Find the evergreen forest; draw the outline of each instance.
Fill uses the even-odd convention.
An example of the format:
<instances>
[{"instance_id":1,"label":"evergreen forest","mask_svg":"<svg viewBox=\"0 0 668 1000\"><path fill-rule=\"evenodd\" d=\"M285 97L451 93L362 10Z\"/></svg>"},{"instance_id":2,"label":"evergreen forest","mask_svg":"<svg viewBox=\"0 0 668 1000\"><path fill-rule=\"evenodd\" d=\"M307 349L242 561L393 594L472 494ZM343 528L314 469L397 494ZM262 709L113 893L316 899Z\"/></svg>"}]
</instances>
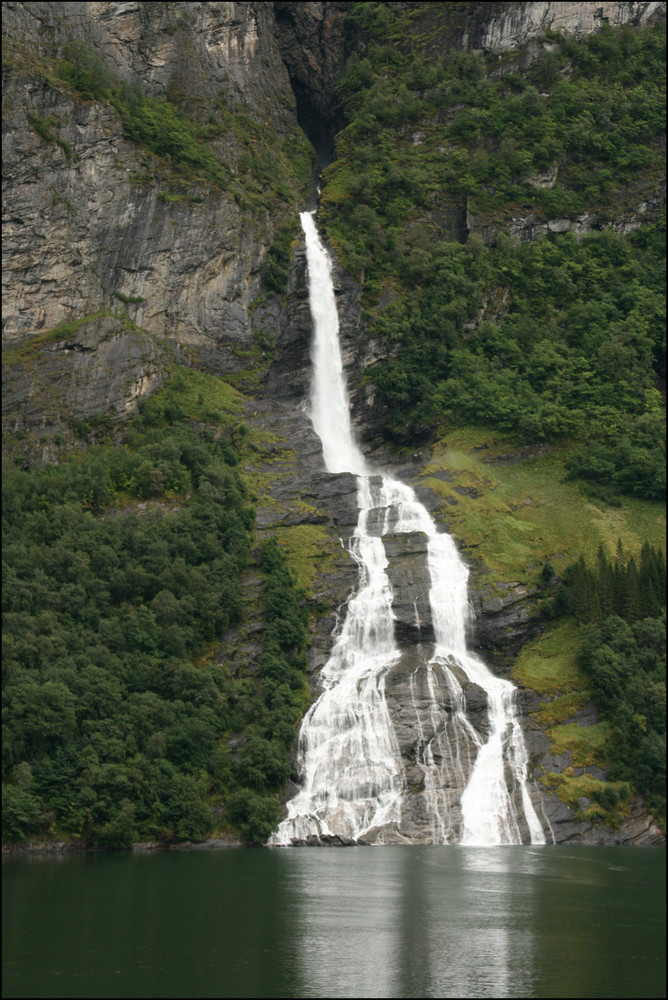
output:
<instances>
[{"instance_id":1,"label":"evergreen forest","mask_svg":"<svg viewBox=\"0 0 668 1000\"><path fill-rule=\"evenodd\" d=\"M633 556L626 556L620 543L614 561L599 547L595 566L589 568L582 557L567 568L552 600L552 613L557 617L570 613L582 626L576 655L578 663L590 679L596 703L612 724L607 747L610 781L625 781L643 793L661 816L666 815L666 554L646 543L642 548L638 564ZM601 793L608 796L607 804L615 805L616 789L610 787ZM550 575L552 567L544 567L543 573Z\"/></svg>"}]
</instances>

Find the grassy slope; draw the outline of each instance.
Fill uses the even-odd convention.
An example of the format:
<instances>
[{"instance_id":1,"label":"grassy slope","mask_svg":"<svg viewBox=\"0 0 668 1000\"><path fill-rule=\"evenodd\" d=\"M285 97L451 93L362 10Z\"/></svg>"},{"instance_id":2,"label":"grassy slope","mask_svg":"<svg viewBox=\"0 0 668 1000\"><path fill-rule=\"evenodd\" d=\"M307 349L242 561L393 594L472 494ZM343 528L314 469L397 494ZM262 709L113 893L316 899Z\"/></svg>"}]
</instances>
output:
<instances>
[{"instance_id":1,"label":"grassy slope","mask_svg":"<svg viewBox=\"0 0 668 1000\"><path fill-rule=\"evenodd\" d=\"M576 482L565 482L565 464L571 452L568 445L545 449L518 449L515 443L492 430L469 428L455 431L436 444L431 462L425 469L423 483L443 497L442 518L466 550L477 550L485 564L497 579L535 583L543 563L549 561L564 566L583 553L587 559L593 559L601 542L613 554L619 537L628 551L639 551L644 539L661 546L664 536L665 521L661 506L649 501L625 498L622 507L613 507L585 496ZM450 482L434 477L445 471L452 475ZM463 495L456 487L470 489L471 495ZM507 454L525 457L502 459Z\"/></svg>"},{"instance_id":2,"label":"grassy slope","mask_svg":"<svg viewBox=\"0 0 668 1000\"><path fill-rule=\"evenodd\" d=\"M565 464L571 451L568 445L527 455L532 449L521 449L492 430L469 428L453 432L437 443L421 481L445 501L437 513L469 558L484 564L482 579L490 585L513 581L540 588L540 572L545 562L552 563L558 575L582 553L593 563L600 543L613 555L620 537L627 552L637 554L645 540L662 547L665 537L665 512L658 503L627 498L619 508L585 497L576 482L565 482ZM616 825L625 815L628 792L618 783L611 783L622 795L622 801L607 809L595 801L582 813L578 800L598 793L603 784L589 775L574 776L573 767L606 766L605 746L610 726L604 721L585 727L573 722L574 716L591 701L590 684L575 662L580 630L572 619L549 623L543 635L525 646L511 671L516 684L536 691L543 699L533 718L548 734L554 756L570 750L573 764L562 775L548 774L542 778L567 803L587 819L601 818ZM451 476L449 482L435 476L445 473ZM539 608L548 592L536 600ZM514 455L509 462L500 456Z\"/></svg>"}]
</instances>

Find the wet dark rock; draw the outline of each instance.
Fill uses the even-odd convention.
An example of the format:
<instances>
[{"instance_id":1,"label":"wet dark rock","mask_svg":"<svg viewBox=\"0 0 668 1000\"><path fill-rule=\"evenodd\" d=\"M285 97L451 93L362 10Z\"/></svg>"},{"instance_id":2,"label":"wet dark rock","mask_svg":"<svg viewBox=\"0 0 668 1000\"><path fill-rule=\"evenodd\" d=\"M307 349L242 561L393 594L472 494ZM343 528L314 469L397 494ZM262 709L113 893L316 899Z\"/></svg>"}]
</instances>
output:
<instances>
[{"instance_id":1,"label":"wet dark rock","mask_svg":"<svg viewBox=\"0 0 668 1000\"><path fill-rule=\"evenodd\" d=\"M324 834L319 836L315 835L311 835L304 839L292 839L292 846L299 847L339 847L362 846L367 846L368 842L362 839L358 840L342 836Z\"/></svg>"},{"instance_id":2,"label":"wet dark rock","mask_svg":"<svg viewBox=\"0 0 668 1000\"><path fill-rule=\"evenodd\" d=\"M461 822L460 796L477 756L477 750L471 738L458 727L455 720L457 706L453 692L440 665L428 666L434 652L433 644L427 643L403 648L400 658L389 670L385 680L385 693L403 763L407 790L402 815L402 836L411 840L428 841L433 833L433 815L425 780L424 758L427 748L438 773L436 794L448 816L448 823L453 839L457 839ZM486 694L482 689L468 681L463 671L453 662L450 667L463 688L467 718L481 740L487 739L489 725ZM436 693L436 708L432 697Z\"/></svg>"},{"instance_id":3,"label":"wet dark rock","mask_svg":"<svg viewBox=\"0 0 668 1000\"><path fill-rule=\"evenodd\" d=\"M543 791L538 814L549 832L548 839L560 844L579 844L591 846L626 845L656 846L665 844L665 836L656 824L652 815L647 813L646 804L638 797L634 797L630 803L631 816L615 830L603 824L575 818L569 807L558 799L556 795Z\"/></svg>"},{"instance_id":4,"label":"wet dark rock","mask_svg":"<svg viewBox=\"0 0 668 1000\"><path fill-rule=\"evenodd\" d=\"M392 608L395 619L395 630L399 642L434 642L434 633L429 595L431 584L427 562L427 536L420 532L384 536L383 543L388 561L387 572L392 591Z\"/></svg>"},{"instance_id":5,"label":"wet dark rock","mask_svg":"<svg viewBox=\"0 0 668 1000\"><path fill-rule=\"evenodd\" d=\"M605 781L607 778L607 771L594 765L590 765L586 767L573 767L573 775L576 777L586 774L601 781Z\"/></svg>"},{"instance_id":6,"label":"wet dark rock","mask_svg":"<svg viewBox=\"0 0 668 1000\"><path fill-rule=\"evenodd\" d=\"M347 4L338 2L318 2L306 4L297 2L278 2L273 4L276 18L275 35L281 55L289 73L297 104L298 121L315 147L321 168L328 165L334 156L334 136L345 123L336 99L336 82L345 62L346 55L344 21Z\"/></svg>"},{"instance_id":7,"label":"wet dark rock","mask_svg":"<svg viewBox=\"0 0 668 1000\"><path fill-rule=\"evenodd\" d=\"M493 591L486 585L477 588L474 577L471 592L471 601L475 617L471 641L472 648L478 651L497 671L505 671L524 644L542 631L542 621L538 615L535 603L532 599L537 593L537 588L528 588L518 583L496 583Z\"/></svg>"},{"instance_id":8,"label":"wet dark rock","mask_svg":"<svg viewBox=\"0 0 668 1000\"><path fill-rule=\"evenodd\" d=\"M307 398L311 379L311 363L312 321L308 299L308 285L305 248L302 236L293 252L285 305L281 307L275 306L274 315L262 314L255 319L255 324L264 323L264 329L271 329L267 321L274 322L274 355L266 381L266 392L269 397L298 403Z\"/></svg>"},{"instance_id":9,"label":"wet dark rock","mask_svg":"<svg viewBox=\"0 0 668 1000\"><path fill-rule=\"evenodd\" d=\"M468 496L474 499L478 499L483 495L481 491L474 487L470 487L455 485L454 489L458 494L464 496Z\"/></svg>"},{"instance_id":10,"label":"wet dark rock","mask_svg":"<svg viewBox=\"0 0 668 1000\"><path fill-rule=\"evenodd\" d=\"M600 720L600 715L594 703L590 701L585 707L579 710L572 719L566 720L577 722L578 725L587 727L588 726L596 725Z\"/></svg>"}]
</instances>

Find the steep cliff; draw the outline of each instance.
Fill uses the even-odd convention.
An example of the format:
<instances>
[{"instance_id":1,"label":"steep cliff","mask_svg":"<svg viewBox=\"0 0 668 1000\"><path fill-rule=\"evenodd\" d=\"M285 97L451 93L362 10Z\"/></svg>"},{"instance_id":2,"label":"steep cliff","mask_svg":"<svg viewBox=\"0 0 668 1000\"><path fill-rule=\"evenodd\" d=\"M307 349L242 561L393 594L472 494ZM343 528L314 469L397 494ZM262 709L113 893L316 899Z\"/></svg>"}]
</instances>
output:
<instances>
[{"instance_id":1,"label":"steep cliff","mask_svg":"<svg viewBox=\"0 0 668 1000\"><path fill-rule=\"evenodd\" d=\"M3 406L8 454L17 464L52 460L94 440L95 426L113 436L146 396L169 380L175 363L220 375L245 392L244 419L263 440L243 469L256 490L258 533L279 532L295 563L311 561L311 683L329 650L338 609L355 584L355 569L342 548L355 524L354 481L322 473L319 446L300 404L308 392L310 329L304 254L295 213L314 197L313 176L343 148L347 112L338 84L355 37L347 3L7 3L3 6ZM506 671L524 643L540 631L540 593L522 549L522 576L496 564L492 541L478 539L467 518L481 496L483 473L462 453L452 468L436 445L409 454L385 443L387 403L366 375L396 351L367 330L375 311L395 300L392 281L376 289L350 261L336 265L336 287L353 416L367 449L414 484L444 525L452 529L475 567L476 646ZM485 50L501 74L522 70L546 53L539 39L548 31L577 35L611 24L643 25L662 15L664 3L558 4L448 5L438 15L426 5L411 5L428 52ZM427 225L461 242L477 232L491 245L505 223L480 209L460 190L440 204L435 193L423 208ZM393 559L394 611L410 665L415 605L424 597L424 552L417 537ZM526 242L545 232L599 226L599 222L517 211L508 229ZM629 193L614 224L633 228L658 214L662 206L660 187ZM558 840L599 837L589 818L573 822L574 812L552 795L547 808ZM537 726L530 746L535 775L573 766L568 752L553 760L543 729ZM226 654L245 664L260 655L252 631L242 627L225 640ZM509 532L530 533L532 505L515 496L508 505ZM335 224L337 179L325 174L324 207L333 249L341 249ZM641 818L608 838L641 838L650 821ZM499 447L477 440L494 482ZM266 274L277 261L285 292L279 294ZM424 137L415 122L404 139L418 149ZM319 553L307 552L304 529L315 529ZM535 543L534 559L553 554L549 547ZM527 690L523 708L536 710L536 698ZM422 629L428 631L428 610L419 604ZM517 450L508 461L535 457ZM437 43L428 40L438 18ZM401 678L392 693L401 703Z\"/></svg>"},{"instance_id":2,"label":"steep cliff","mask_svg":"<svg viewBox=\"0 0 668 1000\"><path fill-rule=\"evenodd\" d=\"M254 344L249 310L260 289L260 270L277 228L292 220L310 177L310 149L294 117L295 100L273 36L273 12L267 4L165 4L9 4L4 12L5 46L3 124L5 193L3 323L6 340L15 344L65 322L104 312L123 313L130 319L122 336L133 340L132 324L195 354L204 347L209 363L230 371L243 366L238 356ZM57 76L66 55L73 52L106 77L104 82L137 89L182 111L206 137L198 140L226 169L229 185L211 184L204 168L176 150L164 157L127 138L128 121L108 99L91 100ZM152 373L135 362L128 372L127 385L150 390ZM138 394L129 388L125 408L131 409ZM267 174L279 163L273 189ZM179 124L176 116L162 127L167 132ZM74 398L70 417L83 414ZM15 408L19 424L31 422Z\"/></svg>"}]
</instances>

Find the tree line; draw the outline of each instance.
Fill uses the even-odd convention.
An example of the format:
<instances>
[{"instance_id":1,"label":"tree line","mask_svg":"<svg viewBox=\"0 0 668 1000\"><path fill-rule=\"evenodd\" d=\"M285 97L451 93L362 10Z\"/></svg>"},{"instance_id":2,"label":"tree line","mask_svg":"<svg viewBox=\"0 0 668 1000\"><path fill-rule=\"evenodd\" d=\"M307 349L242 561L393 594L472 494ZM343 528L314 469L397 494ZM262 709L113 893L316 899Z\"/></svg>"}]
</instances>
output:
<instances>
[{"instance_id":1,"label":"tree line","mask_svg":"<svg viewBox=\"0 0 668 1000\"><path fill-rule=\"evenodd\" d=\"M596 704L612 726L607 748L610 765L608 776L611 781L625 781L645 795L660 821L665 823L666 803L666 554L645 542L638 560L625 554L620 543L614 561L600 547L595 566L588 566L582 558L570 565L555 590L552 612L556 615L571 614L583 625L576 660L590 679ZM546 568L546 578L552 575L551 567Z\"/></svg>"}]
</instances>

